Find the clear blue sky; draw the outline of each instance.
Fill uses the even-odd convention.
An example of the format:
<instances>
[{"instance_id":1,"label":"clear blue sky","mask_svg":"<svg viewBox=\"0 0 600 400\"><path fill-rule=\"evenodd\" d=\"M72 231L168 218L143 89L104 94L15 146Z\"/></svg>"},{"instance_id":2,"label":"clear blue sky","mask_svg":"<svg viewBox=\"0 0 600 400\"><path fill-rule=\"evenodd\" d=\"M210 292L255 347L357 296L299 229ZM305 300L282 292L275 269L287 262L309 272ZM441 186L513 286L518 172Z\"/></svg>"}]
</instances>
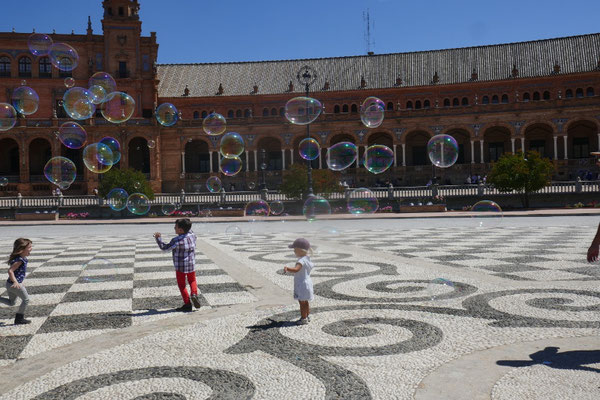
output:
<instances>
[{"instance_id":1,"label":"clear blue sky","mask_svg":"<svg viewBox=\"0 0 600 400\"><path fill-rule=\"evenodd\" d=\"M551 0L480 0L476 1L444 0L319 0L294 1L290 0L224 0L218 1L196 0L141 0L142 29L145 36L152 31L157 31L160 63L222 62L330 57L367 54L363 13L369 9L371 20L371 50L378 54L483 45L540 39L600 32L600 0L577 1ZM85 33L88 14L92 17L94 32L100 34L102 14L101 0L22 1L3 1L1 31L31 32L35 28L37 32Z\"/></svg>"}]
</instances>

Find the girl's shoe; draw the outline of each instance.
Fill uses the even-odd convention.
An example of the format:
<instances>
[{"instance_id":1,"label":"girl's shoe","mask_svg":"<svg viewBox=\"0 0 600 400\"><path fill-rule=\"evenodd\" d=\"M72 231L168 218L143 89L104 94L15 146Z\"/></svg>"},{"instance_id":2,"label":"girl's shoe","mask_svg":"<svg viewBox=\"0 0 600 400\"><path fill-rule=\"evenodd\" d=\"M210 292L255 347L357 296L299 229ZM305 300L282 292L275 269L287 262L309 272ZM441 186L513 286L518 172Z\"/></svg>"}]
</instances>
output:
<instances>
[{"instance_id":1,"label":"girl's shoe","mask_svg":"<svg viewBox=\"0 0 600 400\"><path fill-rule=\"evenodd\" d=\"M176 311L187 312L191 312L192 310L192 304L191 302L186 304L176 309Z\"/></svg>"},{"instance_id":2,"label":"girl's shoe","mask_svg":"<svg viewBox=\"0 0 600 400\"><path fill-rule=\"evenodd\" d=\"M297 321L297 325L304 325L308 324L309 320L306 318L302 318Z\"/></svg>"},{"instance_id":3,"label":"girl's shoe","mask_svg":"<svg viewBox=\"0 0 600 400\"><path fill-rule=\"evenodd\" d=\"M23 324L27 324L31 323L31 321L24 318L24 314L17 313L15 317L15 319L14 324L17 325Z\"/></svg>"},{"instance_id":4,"label":"girl's shoe","mask_svg":"<svg viewBox=\"0 0 600 400\"><path fill-rule=\"evenodd\" d=\"M197 295L191 295L190 297L193 304L196 309L200 308L201 306L200 300L198 299Z\"/></svg>"}]
</instances>

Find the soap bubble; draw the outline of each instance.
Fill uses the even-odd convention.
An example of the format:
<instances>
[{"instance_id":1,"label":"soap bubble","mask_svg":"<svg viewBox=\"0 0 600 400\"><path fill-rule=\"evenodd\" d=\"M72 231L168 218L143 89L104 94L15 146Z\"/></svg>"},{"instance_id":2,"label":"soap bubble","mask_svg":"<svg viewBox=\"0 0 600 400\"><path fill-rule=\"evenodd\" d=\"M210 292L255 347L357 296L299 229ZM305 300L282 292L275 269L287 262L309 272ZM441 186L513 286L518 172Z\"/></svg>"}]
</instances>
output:
<instances>
[{"instance_id":1,"label":"soap bubble","mask_svg":"<svg viewBox=\"0 0 600 400\"><path fill-rule=\"evenodd\" d=\"M121 157L121 148L119 142L115 138L108 136L103 138L98 142L105 145L109 147L112 152L113 156L113 165L117 164L120 161Z\"/></svg>"},{"instance_id":2,"label":"soap bubble","mask_svg":"<svg viewBox=\"0 0 600 400\"><path fill-rule=\"evenodd\" d=\"M141 193L133 193L128 197L127 202L127 208L132 214L137 215L145 215L150 209L150 202L147 196Z\"/></svg>"},{"instance_id":3,"label":"soap bubble","mask_svg":"<svg viewBox=\"0 0 600 400\"><path fill-rule=\"evenodd\" d=\"M44 174L47 180L53 184L60 187L69 187L74 182L76 175L76 166L71 160L65 157L58 156L50 159L45 165L44 170Z\"/></svg>"},{"instance_id":4,"label":"soap bubble","mask_svg":"<svg viewBox=\"0 0 600 400\"><path fill-rule=\"evenodd\" d=\"M313 221L321 216L327 215L331 215L331 207L328 201L322 197L313 195L308 197L304 204L303 209L303 214L308 221Z\"/></svg>"},{"instance_id":5,"label":"soap bubble","mask_svg":"<svg viewBox=\"0 0 600 400\"><path fill-rule=\"evenodd\" d=\"M7 103L0 103L0 131L7 131L11 129L15 126L17 119L17 113L13 106Z\"/></svg>"},{"instance_id":6,"label":"soap bubble","mask_svg":"<svg viewBox=\"0 0 600 400\"><path fill-rule=\"evenodd\" d=\"M260 216L265 217L270 214L270 208L268 204L263 200L254 200L256 201L251 201L246 204L245 209L245 216Z\"/></svg>"},{"instance_id":7,"label":"soap bubble","mask_svg":"<svg viewBox=\"0 0 600 400\"><path fill-rule=\"evenodd\" d=\"M302 158L306 160L314 160L318 158L320 154L320 147L318 143L315 139L311 138L304 138L299 144L299 153Z\"/></svg>"},{"instance_id":8,"label":"soap bubble","mask_svg":"<svg viewBox=\"0 0 600 400\"><path fill-rule=\"evenodd\" d=\"M74 48L67 44L63 43L55 43L49 48L48 55L51 62L56 68L62 71L71 71L75 69L78 65L79 60L79 56L77 52Z\"/></svg>"},{"instance_id":9,"label":"soap bubble","mask_svg":"<svg viewBox=\"0 0 600 400\"><path fill-rule=\"evenodd\" d=\"M239 157L243 153L244 149L244 142L242 137L239 133L233 132L229 132L223 136L220 143L220 150L221 154L225 157Z\"/></svg>"},{"instance_id":10,"label":"soap bubble","mask_svg":"<svg viewBox=\"0 0 600 400\"><path fill-rule=\"evenodd\" d=\"M233 176L240 172L242 168L242 160L238 157L222 157L219 163L219 168L222 173L228 176Z\"/></svg>"},{"instance_id":11,"label":"soap bubble","mask_svg":"<svg viewBox=\"0 0 600 400\"><path fill-rule=\"evenodd\" d=\"M8 185L9 181L7 177L0 177L0 187L4 187Z\"/></svg>"},{"instance_id":12,"label":"soap bubble","mask_svg":"<svg viewBox=\"0 0 600 400\"><path fill-rule=\"evenodd\" d=\"M135 181L133 185L134 187L134 189L138 190L142 187L142 183L139 181Z\"/></svg>"},{"instance_id":13,"label":"soap bubble","mask_svg":"<svg viewBox=\"0 0 600 400\"><path fill-rule=\"evenodd\" d=\"M226 235L230 237L235 236L241 235L242 233L241 229L236 225L230 225L232 226L228 226L225 231Z\"/></svg>"},{"instance_id":14,"label":"soap bubble","mask_svg":"<svg viewBox=\"0 0 600 400\"><path fill-rule=\"evenodd\" d=\"M112 92L107 95L101 110L105 119L112 123L121 123L125 122L131 118L135 110L135 100L129 95L122 92Z\"/></svg>"},{"instance_id":15,"label":"soap bubble","mask_svg":"<svg viewBox=\"0 0 600 400\"><path fill-rule=\"evenodd\" d=\"M322 111L322 104L316 99L308 97L295 97L287 102L285 106L285 118L291 123L297 125L304 125L309 124L318 118Z\"/></svg>"},{"instance_id":16,"label":"soap bubble","mask_svg":"<svg viewBox=\"0 0 600 400\"><path fill-rule=\"evenodd\" d=\"M475 226L479 228L487 228L494 227L498 225L502 222L503 214L501 207L493 201L487 200L483 200L474 204L471 208L471 216L475 222Z\"/></svg>"},{"instance_id":17,"label":"soap bubble","mask_svg":"<svg viewBox=\"0 0 600 400\"><path fill-rule=\"evenodd\" d=\"M86 282L93 283L106 282L116 280L118 271L115 265L109 260L102 258L94 258L82 265L81 279Z\"/></svg>"},{"instance_id":18,"label":"soap bubble","mask_svg":"<svg viewBox=\"0 0 600 400\"><path fill-rule=\"evenodd\" d=\"M65 87L70 88L74 87L75 85L75 79L71 77L68 77L64 79L64 83Z\"/></svg>"},{"instance_id":19,"label":"soap bubble","mask_svg":"<svg viewBox=\"0 0 600 400\"><path fill-rule=\"evenodd\" d=\"M108 194L106 198L107 203L112 210L116 211L120 211L126 208L127 204L128 194L124 189L120 188L113 188Z\"/></svg>"},{"instance_id":20,"label":"soap bubble","mask_svg":"<svg viewBox=\"0 0 600 400\"><path fill-rule=\"evenodd\" d=\"M115 79L109 74L105 72L100 71L95 73L89 78L88 83L88 87L91 88L95 86L99 86L103 89L105 94L113 93L117 91L117 85Z\"/></svg>"},{"instance_id":21,"label":"soap bubble","mask_svg":"<svg viewBox=\"0 0 600 400\"><path fill-rule=\"evenodd\" d=\"M367 97L361 105L360 110L360 114L361 120L364 125L369 128L375 128L379 127L382 123L384 119L385 105L383 101L376 97Z\"/></svg>"},{"instance_id":22,"label":"soap bubble","mask_svg":"<svg viewBox=\"0 0 600 400\"><path fill-rule=\"evenodd\" d=\"M109 147L101 143L92 143L84 148L83 153L83 161L87 169L95 173L105 173L113 166L113 154Z\"/></svg>"},{"instance_id":23,"label":"soap bubble","mask_svg":"<svg viewBox=\"0 0 600 400\"><path fill-rule=\"evenodd\" d=\"M435 136L430 139L427 145L428 154L431 161L436 167L445 168L452 166L458 159L459 147L455 139L449 135L441 134Z\"/></svg>"},{"instance_id":24,"label":"soap bubble","mask_svg":"<svg viewBox=\"0 0 600 400\"><path fill-rule=\"evenodd\" d=\"M271 201L270 206L271 214L274 215L280 215L283 213L284 209L284 205L282 201L277 200L272 202Z\"/></svg>"},{"instance_id":25,"label":"soap bubble","mask_svg":"<svg viewBox=\"0 0 600 400\"><path fill-rule=\"evenodd\" d=\"M92 96L88 90L80 87L74 87L67 90L63 96L63 108L70 118L77 120L83 120L91 118L96 110L95 106L90 99Z\"/></svg>"},{"instance_id":26,"label":"soap bubble","mask_svg":"<svg viewBox=\"0 0 600 400\"><path fill-rule=\"evenodd\" d=\"M77 149L82 148L85 144L87 140L87 134L84 128L76 122L69 121L64 123L60 126L59 131L58 137L62 144L71 149Z\"/></svg>"},{"instance_id":27,"label":"soap bubble","mask_svg":"<svg viewBox=\"0 0 600 400\"><path fill-rule=\"evenodd\" d=\"M216 193L220 191L222 187L222 183L220 179L216 176L212 176L207 179L206 184L207 189L212 193Z\"/></svg>"},{"instance_id":28,"label":"soap bubble","mask_svg":"<svg viewBox=\"0 0 600 400\"><path fill-rule=\"evenodd\" d=\"M445 296L455 291L455 283L450 280L443 278L436 278L431 281L428 285L426 290L427 294L431 299L433 301L442 300L448 296Z\"/></svg>"},{"instance_id":29,"label":"soap bubble","mask_svg":"<svg viewBox=\"0 0 600 400\"><path fill-rule=\"evenodd\" d=\"M157 107L155 116L158 122L163 126L169 127L175 125L179 117L178 112L176 108L173 104L169 103L163 103Z\"/></svg>"},{"instance_id":30,"label":"soap bubble","mask_svg":"<svg viewBox=\"0 0 600 400\"><path fill-rule=\"evenodd\" d=\"M356 145L350 142L341 142L332 146L328 149L327 160L328 165L330 169L336 171L340 171L352 165L356 161L358 153Z\"/></svg>"},{"instance_id":31,"label":"soap bubble","mask_svg":"<svg viewBox=\"0 0 600 400\"><path fill-rule=\"evenodd\" d=\"M38 110L39 102L39 97L35 90L29 87L25 86L21 86L13 90L12 97L12 103L16 111L24 115L29 115L34 114Z\"/></svg>"},{"instance_id":32,"label":"soap bubble","mask_svg":"<svg viewBox=\"0 0 600 400\"><path fill-rule=\"evenodd\" d=\"M247 183L247 186L249 190L253 190L257 187L256 186L255 182L251 181Z\"/></svg>"},{"instance_id":33,"label":"soap bubble","mask_svg":"<svg viewBox=\"0 0 600 400\"><path fill-rule=\"evenodd\" d=\"M148 140L147 143L148 148L153 149L156 147L156 142L153 140Z\"/></svg>"},{"instance_id":34,"label":"soap bubble","mask_svg":"<svg viewBox=\"0 0 600 400\"><path fill-rule=\"evenodd\" d=\"M162 204L162 213L165 215L172 215L178 208L176 204L172 203Z\"/></svg>"},{"instance_id":35,"label":"soap bubble","mask_svg":"<svg viewBox=\"0 0 600 400\"><path fill-rule=\"evenodd\" d=\"M29 49L33 55L38 56L43 56L47 55L54 41L46 34L35 33L30 35L28 39L28 45Z\"/></svg>"},{"instance_id":36,"label":"soap bubble","mask_svg":"<svg viewBox=\"0 0 600 400\"><path fill-rule=\"evenodd\" d=\"M378 208L378 201L376 197L372 191L366 188L360 188L350 191L347 202L348 211L352 214L371 214L376 212Z\"/></svg>"},{"instance_id":37,"label":"soap bubble","mask_svg":"<svg viewBox=\"0 0 600 400\"><path fill-rule=\"evenodd\" d=\"M89 94L89 98L92 103L96 105L103 103L106 99L107 93L103 87L98 85L92 85L88 90Z\"/></svg>"},{"instance_id":38,"label":"soap bubble","mask_svg":"<svg viewBox=\"0 0 600 400\"><path fill-rule=\"evenodd\" d=\"M382 145L372 145L367 148L364 157L364 163L365 167L368 171L372 173L377 174L381 173L385 171L393 164L394 160L394 154L393 150L386 146Z\"/></svg>"},{"instance_id":39,"label":"soap bubble","mask_svg":"<svg viewBox=\"0 0 600 400\"><path fill-rule=\"evenodd\" d=\"M226 128L226 119L220 114L212 112L208 116L204 118L203 123L203 131L209 135L219 135L225 132Z\"/></svg>"}]
</instances>

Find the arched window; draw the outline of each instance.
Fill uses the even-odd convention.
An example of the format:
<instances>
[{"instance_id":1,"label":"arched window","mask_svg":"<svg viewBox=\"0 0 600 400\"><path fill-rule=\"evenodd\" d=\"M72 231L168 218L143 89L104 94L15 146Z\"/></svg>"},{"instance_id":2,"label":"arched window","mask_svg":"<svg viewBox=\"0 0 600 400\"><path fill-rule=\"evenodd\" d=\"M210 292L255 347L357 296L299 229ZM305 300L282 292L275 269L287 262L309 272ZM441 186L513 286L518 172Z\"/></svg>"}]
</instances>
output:
<instances>
[{"instance_id":1,"label":"arched window","mask_svg":"<svg viewBox=\"0 0 600 400\"><path fill-rule=\"evenodd\" d=\"M193 114L193 119L199 119L200 117L200 113L198 111L194 111Z\"/></svg>"},{"instance_id":2,"label":"arched window","mask_svg":"<svg viewBox=\"0 0 600 400\"><path fill-rule=\"evenodd\" d=\"M444 99L443 103L444 107L450 107L450 101L447 97L446 99Z\"/></svg>"},{"instance_id":3,"label":"arched window","mask_svg":"<svg viewBox=\"0 0 600 400\"><path fill-rule=\"evenodd\" d=\"M208 114L207 111L203 110L201 114L202 119L203 118L206 118Z\"/></svg>"},{"instance_id":4,"label":"arched window","mask_svg":"<svg viewBox=\"0 0 600 400\"><path fill-rule=\"evenodd\" d=\"M348 109L349 109L347 104L344 104L342 108L342 112L344 113L348 113Z\"/></svg>"},{"instance_id":5,"label":"arched window","mask_svg":"<svg viewBox=\"0 0 600 400\"><path fill-rule=\"evenodd\" d=\"M415 103L415 109L421 109L422 107L421 101L420 100L416 100Z\"/></svg>"},{"instance_id":6,"label":"arched window","mask_svg":"<svg viewBox=\"0 0 600 400\"><path fill-rule=\"evenodd\" d=\"M469 101L467 97L463 97L461 103L462 106L467 106L469 105Z\"/></svg>"},{"instance_id":7,"label":"arched window","mask_svg":"<svg viewBox=\"0 0 600 400\"><path fill-rule=\"evenodd\" d=\"M534 92L533 95L533 101L538 101L540 100L540 96L539 92Z\"/></svg>"},{"instance_id":8,"label":"arched window","mask_svg":"<svg viewBox=\"0 0 600 400\"><path fill-rule=\"evenodd\" d=\"M66 58L61 59L60 62L59 73L59 77L71 77L72 75L72 60L69 58L64 57Z\"/></svg>"},{"instance_id":9,"label":"arched window","mask_svg":"<svg viewBox=\"0 0 600 400\"><path fill-rule=\"evenodd\" d=\"M228 118L234 118L234 111L232 110L228 110L227 117Z\"/></svg>"},{"instance_id":10,"label":"arched window","mask_svg":"<svg viewBox=\"0 0 600 400\"><path fill-rule=\"evenodd\" d=\"M251 117L251 110L249 109L245 109L244 112L244 117L247 118Z\"/></svg>"},{"instance_id":11,"label":"arched window","mask_svg":"<svg viewBox=\"0 0 600 400\"><path fill-rule=\"evenodd\" d=\"M29 57L26 56L22 57L18 60L19 77L31 77L31 60Z\"/></svg>"},{"instance_id":12,"label":"arched window","mask_svg":"<svg viewBox=\"0 0 600 400\"><path fill-rule=\"evenodd\" d=\"M263 111L262 116L265 117L269 116L269 110L268 108L264 108Z\"/></svg>"},{"instance_id":13,"label":"arched window","mask_svg":"<svg viewBox=\"0 0 600 400\"><path fill-rule=\"evenodd\" d=\"M543 94L543 100L550 100L550 92L548 91L544 91Z\"/></svg>"},{"instance_id":14,"label":"arched window","mask_svg":"<svg viewBox=\"0 0 600 400\"><path fill-rule=\"evenodd\" d=\"M459 106L460 102L459 104L459 100L458 98L454 98L452 102L452 106L455 107Z\"/></svg>"},{"instance_id":15,"label":"arched window","mask_svg":"<svg viewBox=\"0 0 600 400\"><path fill-rule=\"evenodd\" d=\"M388 111L392 111L394 110L394 106L393 102L388 102L387 105L387 109Z\"/></svg>"},{"instance_id":16,"label":"arched window","mask_svg":"<svg viewBox=\"0 0 600 400\"><path fill-rule=\"evenodd\" d=\"M494 95L493 94L491 103L494 104L498 104L499 102L499 100L498 95Z\"/></svg>"},{"instance_id":17,"label":"arched window","mask_svg":"<svg viewBox=\"0 0 600 400\"><path fill-rule=\"evenodd\" d=\"M357 105L356 104L352 104L351 107L351 113L357 113L358 111Z\"/></svg>"},{"instance_id":18,"label":"arched window","mask_svg":"<svg viewBox=\"0 0 600 400\"><path fill-rule=\"evenodd\" d=\"M236 118L241 118L242 116L242 111L238 109L237 111L236 109Z\"/></svg>"},{"instance_id":19,"label":"arched window","mask_svg":"<svg viewBox=\"0 0 600 400\"><path fill-rule=\"evenodd\" d=\"M482 99L482 104L486 105L489 104L489 97L487 96L483 96Z\"/></svg>"},{"instance_id":20,"label":"arched window","mask_svg":"<svg viewBox=\"0 0 600 400\"><path fill-rule=\"evenodd\" d=\"M278 112L276 108L272 108L271 111L271 116L277 116L278 114Z\"/></svg>"},{"instance_id":21,"label":"arched window","mask_svg":"<svg viewBox=\"0 0 600 400\"><path fill-rule=\"evenodd\" d=\"M584 97L583 93L583 89L581 88L577 88L576 91L576 97L578 98L582 98Z\"/></svg>"},{"instance_id":22,"label":"arched window","mask_svg":"<svg viewBox=\"0 0 600 400\"><path fill-rule=\"evenodd\" d=\"M503 94L501 98L501 103L503 104L507 104L508 102L508 96L507 94Z\"/></svg>"},{"instance_id":23,"label":"arched window","mask_svg":"<svg viewBox=\"0 0 600 400\"><path fill-rule=\"evenodd\" d=\"M588 96L589 97L594 96L594 89L592 87L588 87L586 90L586 96Z\"/></svg>"},{"instance_id":24,"label":"arched window","mask_svg":"<svg viewBox=\"0 0 600 400\"><path fill-rule=\"evenodd\" d=\"M428 100L424 100L423 108L427 109L430 108L430 101Z\"/></svg>"},{"instance_id":25,"label":"arched window","mask_svg":"<svg viewBox=\"0 0 600 400\"><path fill-rule=\"evenodd\" d=\"M39 77L42 78L51 78L52 74L52 65L48 57L43 57L39 59Z\"/></svg>"},{"instance_id":26,"label":"arched window","mask_svg":"<svg viewBox=\"0 0 600 400\"><path fill-rule=\"evenodd\" d=\"M10 58L6 56L2 56L1 58L0 56L0 76L5 77L10 77L11 75L11 62Z\"/></svg>"},{"instance_id":27,"label":"arched window","mask_svg":"<svg viewBox=\"0 0 600 400\"><path fill-rule=\"evenodd\" d=\"M571 89L567 89L565 93L565 97L568 98L573 98L573 93Z\"/></svg>"},{"instance_id":28,"label":"arched window","mask_svg":"<svg viewBox=\"0 0 600 400\"><path fill-rule=\"evenodd\" d=\"M413 105L412 101L408 101L406 104L406 108L407 110L411 110L413 109Z\"/></svg>"},{"instance_id":29,"label":"arched window","mask_svg":"<svg viewBox=\"0 0 600 400\"><path fill-rule=\"evenodd\" d=\"M339 105L335 105L334 108L334 112L335 114L340 113L340 107Z\"/></svg>"},{"instance_id":30,"label":"arched window","mask_svg":"<svg viewBox=\"0 0 600 400\"><path fill-rule=\"evenodd\" d=\"M530 95L528 92L525 92L523 95L523 101L527 102L531 100Z\"/></svg>"}]
</instances>

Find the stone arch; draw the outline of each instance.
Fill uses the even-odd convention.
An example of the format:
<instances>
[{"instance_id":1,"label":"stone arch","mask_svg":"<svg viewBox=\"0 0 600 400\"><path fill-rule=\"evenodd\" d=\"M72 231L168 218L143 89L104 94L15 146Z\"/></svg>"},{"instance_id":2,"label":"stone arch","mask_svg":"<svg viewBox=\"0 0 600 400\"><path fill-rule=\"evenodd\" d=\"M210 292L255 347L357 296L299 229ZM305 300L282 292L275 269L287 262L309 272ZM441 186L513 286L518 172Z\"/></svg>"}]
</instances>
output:
<instances>
[{"instance_id":1,"label":"stone arch","mask_svg":"<svg viewBox=\"0 0 600 400\"><path fill-rule=\"evenodd\" d=\"M394 136L392 133L385 130L376 131L369 133L365 139L367 146L376 145L374 144L380 145L384 145L388 147L393 148L394 142Z\"/></svg>"},{"instance_id":2,"label":"stone arch","mask_svg":"<svg viewBox=\"0 0 600 400\"><path fill-rule=\"evenodd\" d=\"M459 147L458 158L455 164L464 164L472 162L471 155L470 146L470 142L472 135L468 128L458 126L447 129L444 133L451 136L456 140Z\"/></svg>"},{"instance_id":3,"label":"stone arch","mask_svg":"<svg viewBox=\"0 0 600 400\"><path fill-rule=\"evenodd\" d=\"M137 136L128 141L128 166L133 169L140 171L145 174L150 174L150 150L148 147L148 141L145 137Z\"/></svg>"},{"instance_id":4,"label":"stone arch","mask_svg":"<svg viewBox=\"0 0 600 400\"><path fill-rule=\"evenodd\" d=\"M211 169L210 164L210 143L202 139L191 139L186 142L184 150L185 152L185 167L186 173L209 173Z\"/></svg>"},{"instance_id":5,"label":"stone arch","mask_svg":"<svg viewBox=\"0 0 600 400\"><path fill-rule=\"evenodd\" d=\"M512 153L511 131L509 128L501 125L494 125L489 127L483 132L484 148L484 162L494 162L498 160L503 153Z\"/></svg>"},{"instance_id":6,"label":"stone arch","mask_svg":"<svg viewBox=\"0 0 600 400\"><path fill-rule=\"evenodd\" d=\"M406 144L406 165L428 165L430 162L427 153L427 144L429 140L433 135L428 131L424 129L415 129L410 131L403 137Z\"/></svg>"},{"instance_id":7,"label":"stone arch","mask_svg":"<svg viewBox=\"0 0 600 400\"><path fill-rule=\"evenodd\" d=\"M283 170L282 148L282 144L281 139L275 137L267 136L259 139L256 146L257 156L258 165L260 166L263 162L262 157L262 149L265 149L265 162L267 166L266 170Z\"/></svg>"},{"instance_id":8,"label":"stone arch","mask_svg":"<svg viewBox=\"0 0 600 400\"><path fill-rule=\"evenodd\" d=\"M47 162L52 156L52 148L51 144L47 139L38 137L33 139L28 145L29 165L30 180L33 182L39 182L44 180L44 167Z\"/></svg>"},{"instance_id":9,"label":"stone arch","mask_svg":"<svg viewBox=\"0 0 600 400\"><path fill-rule=\"evenodd\" d=\"M20 151L17 141L9 137L0 139L0 176L6 177L8 178L13 177L17 180L19 179L20 171Z\"/></svg>"},{"instance_id":10,"label":"stone arch","mask_svg":"<svg viewBox=\"0 0 600 400\"><path fill-rule=\"evenodd\" d=\"M598 141L598 124L596 121L587 119L579 119L569 123L563 132L567 134L567 146L569 158L590 158L590 152L599 150ZM563 150L564 143L560 143L559 150ZM565 155L561 151L560 154Z\"/></svg>"},{"instance_id":11,"label":"stone arch","mask_svg":"<svg viewBox=\"0 0 600 400\"><path fill-rule=\"evenodd\" d=\"M543 157L553 158L553 137L555 132L555 128L552 124L545 122L533 122L524 126L522 131L525 139L525 151L537 151Z\"/></svg>"}]
</instances>

